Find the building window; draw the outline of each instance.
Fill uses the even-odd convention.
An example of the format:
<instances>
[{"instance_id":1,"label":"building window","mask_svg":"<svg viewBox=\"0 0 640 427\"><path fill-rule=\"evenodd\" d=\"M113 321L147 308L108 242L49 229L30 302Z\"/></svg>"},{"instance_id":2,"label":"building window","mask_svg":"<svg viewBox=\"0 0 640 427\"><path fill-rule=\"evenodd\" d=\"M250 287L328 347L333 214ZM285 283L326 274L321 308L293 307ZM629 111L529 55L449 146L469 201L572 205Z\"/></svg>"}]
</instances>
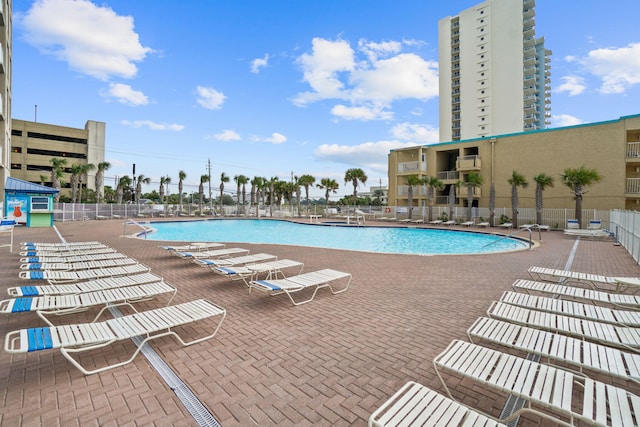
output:
<instances>
[{"instance_id":1,"label":"building window","mask_svg":"<svg viewBox=\"0 0 640 427\"><path fill-rule=\"evenodd\" d=\"M12 147L11 150L12 153L22 153L22 148L20 147Z\"/></svg>"},{"instance_id":2,"label":"building window","mask_svg":"<svg viewBox=\"0 0 640 427\"><path fill-rule=\"evenodd\" d=\"M22 136L22 132L23 131L19 130L12 129L12 136Z\"/></svg>"},{"instance_id":3,"label":"building window","mask_svg":"<svg viewBox=\"0 0 640 427\"><path fill-rule=\"evenodd\" d=\"M65 142L69 142L83 144L87 144L87 139L71 137L66 137L66 136L46 134L34 132L28 132L27 135L28 137L42 139L58 141Z\"/></svg>"},{"instance_id":4,"label":"building window","mask_svg":"<svg viewBox=\"0 0 640 427\"><path fill-rule=\"evenodd\" d=\"M14 170L20 170L21 168L21 164L13 163L11 163L11 169Z\"/></svg>"}]
</instances>

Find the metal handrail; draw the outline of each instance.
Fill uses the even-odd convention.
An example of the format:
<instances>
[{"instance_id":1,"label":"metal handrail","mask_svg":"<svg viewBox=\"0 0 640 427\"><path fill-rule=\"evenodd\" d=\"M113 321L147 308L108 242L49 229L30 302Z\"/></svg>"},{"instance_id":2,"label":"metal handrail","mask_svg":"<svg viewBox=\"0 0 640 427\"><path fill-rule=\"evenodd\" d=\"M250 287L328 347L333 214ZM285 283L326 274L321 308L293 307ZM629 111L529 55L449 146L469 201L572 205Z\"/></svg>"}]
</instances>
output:
<instances>
[{"instance_id":1,"label":"metal handrail","mask_svg":"<svg viewBox=\"0 0 640 427\"><path fill-rule=\"evenodd\" d=\"M132 219L128 219L128 220L124 222L124 228L123 235L127 236L126 229L127 224L137 225L137 226L143 230L145 239L146 239L148 233L153 231L153 229L149 227L146 227L140 223Z\"/></svg>"},{"instance_id":2,"label":"metal handrail","mask_svg":"<svg viewBox=\"0 0 640 427\"><path fill-rule=\"evenodd\" d=\"M532 238L532 228L538 228L540 235L539 239L542 240L541 231L541 227L537 224L535 224L529 227L521 228L501 238L487 244L483 247L487 247L493 244L511 237L522 231L528 231L529 235L529 250L531 249L533 245Z\"/></svg>"}]
</instances>

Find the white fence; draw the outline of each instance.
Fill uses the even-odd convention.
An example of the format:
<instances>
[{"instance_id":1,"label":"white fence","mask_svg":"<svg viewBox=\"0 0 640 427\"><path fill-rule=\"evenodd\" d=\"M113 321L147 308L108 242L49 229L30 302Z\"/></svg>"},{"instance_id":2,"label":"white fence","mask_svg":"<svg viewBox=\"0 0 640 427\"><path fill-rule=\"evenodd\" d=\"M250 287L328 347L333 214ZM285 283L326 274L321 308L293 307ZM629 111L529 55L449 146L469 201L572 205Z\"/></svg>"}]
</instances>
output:
<instances>
[{"instance_id":1,"label":"white fence","mask_svg":"<svg viewBox=\"0 0 640 427\"><path fill-rule=\"evenodd\" d=\"M631 211L613 210L611 213L611 231L615 232L617 242L619 242L631 255L636 262L640 264L640 213L636 211Z\"/></svg>"}]
</instances>

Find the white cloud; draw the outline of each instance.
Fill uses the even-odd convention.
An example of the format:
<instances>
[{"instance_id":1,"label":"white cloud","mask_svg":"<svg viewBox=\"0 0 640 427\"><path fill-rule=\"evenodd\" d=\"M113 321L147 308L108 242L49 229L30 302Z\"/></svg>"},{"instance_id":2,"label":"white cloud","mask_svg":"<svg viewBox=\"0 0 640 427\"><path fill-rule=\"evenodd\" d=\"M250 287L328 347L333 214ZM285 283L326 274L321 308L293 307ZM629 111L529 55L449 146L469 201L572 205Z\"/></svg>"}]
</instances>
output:
<instances>
[{"instance_id":1,"label":"white cloud","mask_svg":"<svg viewBox=\"0 0 640 427\"><path fill-rule=\"evenodd\" d=\"M391 132L394 137L398 139L412 141L416 143L426 144L439 143L439 130L427 124L417 124L404 122L396 125L392 128Z\"/></svg>"},{"instance_id":2,"label":"white cloud","mask_svg":"<svg viewBox=\"0 0 640 427\"><path fill-rule=\"evenodd\" d=\"M618 94L623 93L632 86L640 83L640 43L632 43L625 47L619 48L602 48L591 51L582 61L583 66L591 73L602 79L602 84L599 91L604 94Z\"/></svg>"},{"instance_id":3,"label":"white cloud","mask_svg":"<svg viewBox=\"0 0 640 427\"><path fill-rule=\"evenodd\" d=\"M133 90L131 86L123 84L117 83L110 83L108 91L105 95L111 97L116 98L119 103L126 104L136 106L141 105L145 105L149 104L148 98L140 91Z\"/></svg>"},{"instance_id":4,"label":"white cloud","mask_svg":"<svg viewBox=\"0 0 640 427\"><path fill-rule=\"evenodd\" d=\"M140 120L134 121L122 120L121 124L132 127L136 128L147 127L151 130L159 130L180 131L184 129L184 125L175 124L159 123L154 122L149 120Z\"/></svg>"},{"instance_id":5,"label":"white cloud","mask_svg":"<svg viewBox=\"0 0 640 427\"><path fill-rule=\"evenodd\" d=\"M583 121L573 116L565 114L558 115L553 115L551 118L551 127L561 127L577 125L585 123Z\"/></svg>"},{"instance_id":6,"label":"white cloud","mask_svg":"<svg viewBox=\"0 0 640 427\"><path fill-rule=\"evenodd\" d=\"M271 137L263 139L265 142L269 142L275 144L279 144L283 143L287 141L287 137L277 132L273 132L275 133L272 133Z\"/></svg>"},{"instance_id":7,"label":"white cloud","mask_svg":"<svg viewBox=\"0 0 640 427\"><path fill-rule=\"evenodd\" d=\"M340 104L332 108L332 114L351 120L387 120L393 114L386 110L390 108L393 101L412 98L425 101L438 96L438 67L436 61L427 61L414 53L401 53L403 47L417 45L417 41L388 41L377 43L363 39L358 42L360 59L347 41L339 40L333 41L315 37L312 42L312 52L301 55L297 61L303 73L303 80L310 85L311 91L298 93L293 100L294 104L300 106L326 99L336 99L348 101L353 105L347 106Z\"/></svg>"},{"instance_id":8,"label":"white cloud","mask_svg":"<svg viewBox=\"0 0 640 427\"><path fill-rule=\"evenodd\" d=\"M586 88L585 79L579 76L564 76L559 79L563 82L555 91L559 93L567 92L569 96L573 96L582 94Z\"/></svg>"},{"instance_id":9,"label":"white cloud","mask_svg":"<svg viewBox=\"0 0 640 427\"><path fill-rule=\"evenodd\" d=\"M265 54L264 58L258 58L254 59L251 63L251 72L256 74L260 72L260 69L265 67L268 65L269 55Z\"/></svg>"},{"instance_id":10,"label":"white cloud","mask_svg":"<svg viewBox=\"0 0 640 427\"><path fill-rule=\"evenodd\" d=\"M303 72L303 78L312 88L314 92L305 92L298 94L294 100L295 105L304 105L321 99L344 98L343 90L344 86L339 77L339 73L353 70L355 66L354 51L347 42L342 40L332 41L316 37L312 41L312 54L303 54L296 60Z\"/></svg>"},{"instance_id":11,"label":"white cloud","mask_svg":"<svg viewBox=\"0 0 640 427\"><path fill-rule=\"evenodd\" d=\"M368 107L364 106L356 107L350 107L339 104L331 108L331 113L336 116L346 120L360 120L364 121L375 120L389 120L393 119L393 113L388 111L383 111L381 107Z\"/></svg>"},{"instance_id":12,"label":"white cloud","mask_svg":"<svg viewBox=\"0 0 640 427\"><path fill-rule=\"evenodd\" d=\"M209 109L221 109L226 97L223 93L211 88L201 86L197 86L196 90L198 95L197 103L204 108Z\"/></svg>"},{"instance_id":13,"label":"white cloud","mask_svg":"<svg viewBox=\"0 0 640 427\"><path fill-rule=\"evenodd\" d=\"M34 2L26 13L14 15L17 26L23 30L25 39L31 44L67 63L73 69L102 80L107 80L112 76L131 78L137 75L138 70L135 63L143 60L153 50L140 44L139 35L135 32L133 18L129 16L118 16L112 8L98 6L86 0L40 0Z\"/></svg>"},{"instance_id":14,"label":"white cloud","mask_svg":"<svg viewBox=\"0 0 640 427\"><path fill-rule=\"evenodd\" d=\"M214 138L218 140L225 141L240 140L241 138L239 134L233 130L223 130L222 132L214 135Z\"/></svg>"},{"instance_id":15,"label":"white cloud","mask_svg":"<svg viewBox=\"0 0 640 427\"><path fill-rule=\"evenodd\" d=\"M377 142L368 142L353 146L333 144L324 144L320 146L314 151L314 155L321 160L345 164L354 167L370 168L380 172L386 173L388 166L387 160L390 150L395 149L415 146L417 144L395 141L379 141Z\"/></svg>"}]
</instances>

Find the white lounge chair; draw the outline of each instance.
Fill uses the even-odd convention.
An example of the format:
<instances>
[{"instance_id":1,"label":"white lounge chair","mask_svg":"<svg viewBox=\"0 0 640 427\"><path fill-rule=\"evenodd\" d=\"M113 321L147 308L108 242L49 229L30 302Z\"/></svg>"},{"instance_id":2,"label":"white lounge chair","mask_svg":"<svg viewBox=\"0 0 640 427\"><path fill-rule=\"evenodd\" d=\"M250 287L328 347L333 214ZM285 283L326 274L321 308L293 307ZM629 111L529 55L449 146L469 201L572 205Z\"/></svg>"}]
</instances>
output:
<instances>
[{"instance_id":1,"label":"white lounge chair","mask_svg":"<svg viewBox=\"0 0 640 427\"><path fill-rule=\"evenodd\" d=\"M443 221L441 220L433 220L428 222L430 223L428 224L434 225L438 225L443 223Z\"/></svg>"},{"instance_id":2,"label":"white lounge chair","mask_svg":"<svg viewBox=\"0 0 640 427\"><path fill-rule=\"evenodd\" d=\"M506 426L498 422L432 390L414 381L409 381L381 406L370 415L368 423L369 427L394 427L419 426L454 426L477 427L495 427Z\"/></svg>"},{"instance_id":3,"label":"white lounge chair","mask_svg":"<svg viewBox=\"0 0 640 427\"><path fill-rule=\"evenodd\" d=\"M567 222L567 229L580 229L580 225L578 220L576 219L568 219Z\"/></svg>"},{"instance_id":4,"label":"white lounge chair","mask_svg":"<svg viewBox=\"0 0 640 427\"><path fill-rule=\"evenodd\" d=\"M502 295L500 301L509 304L527 308L551 313L564 314L568 316L600 322L623 326L640 327L640 311L636 311L616 309L578 302L514 292L512 291L505 291Z\"/></svg>"},{"instance_id":5,"label":"white lounge chair","mask_svg":"<svg viewBox=\"0 0 640 427\"><path fill-rule=\"evenodd\" d=\"M481 222L477 224L477 227L482 228L486 228L490 227L490 223L488 222Z\"/></svg>"},{"instance_id":6,"label":"white lounge chair","mask_svg":"<svg viewBox=\"0 0 640 427\"><path fill-rule=\"evenodd\" d=\"M64 250L31 249L23 250L19 252L20 256L26 257L24 256L32 257L36 256L57 257L71 257L81 255L91 255L111 253L117 253L115 249L105 246L101 247L98 247L86 249L71 248Z\"/></svg>"},{"instance_id":7,"label":"white lounge chair","mask_svg":"<svg viewBox=\"0 0 640 427\"><path fill-rule=\"evenodd\" d=\"M102 246L104 246L104 244L98 241L84 241L80 242L59 242L55 243L39 242L21 242L21 247L28 248L39 248L64 249L72 247Z\"/></svg>"},{"instance_id":8,"label":"white lounge chair","mask_svg":"<svg viewBox=\"0 0 640 427\"><path fill-rule=\"evenodd\" d=\"M444 371L472 379L483 387L510 394L525 401L525 406L499 421L506 423L523 413L532 413L554 424L574 425L575 421L591 425L626 427L637 425L636 420L640 415L640 398L626 390L560 369L470 343L456 340L433 361L437 374L450 397L451 393L440 373Z\"/></svg>"},{"instance_id":9,"label":"white lounge chair","mask_svg":"<svg viewBox=\"0 0 640 427\"><path fill-rule=\"evenodd\" d=\"M558 362L570 365L573 369L577 368L580 373L585 369L640 384L640 355L583 340L562 335L485 317L480 317L467 331L469 338L472 342L482 340L501 345L506 348L537 355L544 358L546 364L557 364Z\"/></svg>"},{"instance_id":10,"label":"white lounge chair","mask_svg":"<svg viewBox=\"0 0 640 427\"><path fill-rule=\"evenodd\" d=\"M569 284L573 283L580 284L584 284L598 290L606 290L621 293L630 289L634 291L640 290L640 277L627 277L607 276L564 270L548 268L536 266L529 267L528 272L532 279L536 280L558 282L564 284Z\"/></svg>"},{"instance_id":11,"label":"white lounge chair","mask_svg":"<svg viewBox=\"0 0 640 427\"><path fill-rule=\"evenodd\" d=\"M475 224L475 222L473 221L467 221L463 222L459 225L469 227Z\"/></svg>"},{"instance_id":12,"label":"white lounge chair","mask_svg":"<svg viewBox=\"0 0 640 427\"><path fill-rule=\"evenodd\" d=\"M584 229L565 229L563 233L565 237L579 237L595 239L606 239L612 236L609 231L600 229L590 229L592 230Z\"/></svg>"},{"instance_id":13,"label":"white lounge chair","mask_svg":"<svg viewBox=\"0 0 640 427\"><path fill-rule=\"evenodd\" d=\"M598 219L593 219L592 221L591 219L587 227L588 230L597 230L601 229L602 223L602 221Z\"/></svg>"},{"instance_id":14,"label":"white lounge chair","mask_svg":"<svg viewBox=\"0 0 640 427\"><path fill-rule=\"evenodd\" d=\"M138 261L132 258L125 257L123 258L117 258L97 260L76 262L62 262L58 263L40 262L20 264L20 270L27 271L73 271L97 269L111 268L113 267L134 265L138 263Z\"/></svg>"},{"instance_id":15,"label":"white lounge chair","mask_svg":"<svg viewBox=\"0 0 640 427\"><path fill-rule=\"evenodd\" d=\"M0 221L0 235L8 235L9 239L9 243L0 244L0 247L9 247L9 252L13 252L13 241L14 237L13 235L16 222L14 218L2 218Z\"/></svg>"},{"instance_id":16,"label":"white lounge chair","mask_svg":"<svg viewBox=\"0 0 640 427\"><path fill-rule=\"evenodd\" d=\"M424 219L414 219L416 220L412 220L409 222L416 224L422 224L424 223Z\"/></svg>"},{"instance_id":17,"label":"white lounge chair","mask_svg":"<svg viewBox=\"0 0 640 427\"><path fill-rule=\"evenodd\" d=\"M21 263L72 263L92 261L96 260L119 259L126 258L126 255L118 252L111 252L107 253L91 254L85 255L83 254L63 256L58 256L54 255L50 256L45 255L41 256L21 257L20 260Z\"/></svg>"},{"instance_id":18,"label":"white lounge chair","mask_svg":"<svg viewBox=\"0 0 640 427\"><path fill-rule=\"evenodd\" d=\"M509 222L507 222L499 225L498 227L508 229L513 228L513 223Z\"/></svg>"},{"instance_id":19,"label":"white lounge chair","mask_svg":"<svg viewBox=\"0 0 640 427\"><path fill-rule=\"evenodd\" d=\"M257 253L259 254L248 255L239 257L235 257L219 259L194 259L194 262L200 266L213 268L217 266L237 266L271 260L276 260L277 256L269 254L263 253Z\"/></svg>"},{"instance_id":20,"label":"white lounge chair","mask_svg":"<svg viewBox=\"0 0 640 427\"><path fill-rule=\"evenodd\" d=\"M224 248L225 244L221 243L211 242L197 242L188 244L184 245L179 245L175 246L171 245L159 246L161 248L166 250L170 252L182 252L203 251Z\"/></svg>"},{"instance_id":21,"label":"white lounge chair","mask_svg":"<svg viewBox=\"0 0 640 427\"><path fill-rule=\"evenodd\" d=\"M605 292L579 287L569 286L562 284L535 281L522 279L518 279L511 285L515 290L529 293L536 292L552 296L553 298L568 299L574 299L587 301L593 304L600 303L605 303L625 308L640 308L640 296L627 294Z\"/></svg>"},{"instance_id":22,"label":"white lounge chair","mask_svg":"<svg viewBox=\"0 0 640 427\"><path fill-rule=\"evenodd\" d=\"M60 284L37 286L25 286L11 287L7 289L8 295L14 297L31 297L44 296L67 295L72 295L89 292L140 285L150 283L163 282L162 277L156 275L148 272L138 274L134 274L116 277L108 277L84 281L80 281L69 284Z\"/></svg>"},{"instance_id":23,"label":"white lounge chair","mask_svg":"<svg viewBox=\"0 0 640 427\"><path fill-rule=\"evenodd\" d=\"M250 250L239 248L224 248L226 249L213 250L209 251L193 252L174 252L173 254L177 256L182 258L195 259L212 259L228 257L232 255L241 254L248 254Z\"/></svg>"},{"instance_id":24,"label":"white lounge chair","mask_svg":"<svg viewBox=\"0 0 640 427\"><path fill-rule=\"evenodd\" d=\"M125 305L130 306L134 303L150 300L165 294L171 294L166 305L171 303L177 291L175 288L163 282L158 282L140 285L124 287L71 295L64 295L14 298L0 301L0 313L36 312L48 325L53 326L48 316L56 316L80 312L96 306L105 306L92 321L92 323L99 319L105 310L110 307Z\"/></svg>"},{"instance_id":25,"label":"white lounge chair","mask_svg":"<svg viewBox=\"0 0 640 427\"><path fill-rule=\"evenodd\" d=\"M249 290L256 289L273 295L286 294L290 299L294 305L300 305L312 301L318 290L327 286L333 295L347 291L352 279L352 274L329 269L325 269L317 271L301 274L283 279L263 280L252 280L249 285ZM311 297L305 300L297 301L293 298L293 294L306 289L314 289ZM333 283L343 279L348 282L339 290L334 290Z\"/></svg>"},{"instance_id":26,"label":"white lounge chair","mask_svg":"<svg viewBox=\"0 0 640 427\"><path fill-rule=\"evenodd\" d=\"M10 332L5 336L5 351L11 353L24 353L52 349L59 349L64 357L86 375L100 372L130 363L143 348L148 341L165 336L173 336L184 346L192 345L211 338L216 334L226 314L225 310L204 299L156 309L94 323L86 323L51 327L42 327L18 330ZM107 366L88 369L72 356L76 354L108 346L118 341L132 339L136 337L145 337L138 345L134 353L129 359ZM174 331L176 327L212 318L219 318L214 325L212 333L203 337L186 341Z\"/></svg>"},{"instance_id":27,"label":"white lounge chair","mask_svg":"<svg viewBox=\"0 0 640 427\"><path fill-rule=\"evenodd\" d=\"M215 266L212 270L216 273L229 278L232 280L237 280L242 279L248 287L251 280L256 280L259 274L263 273L266 274L266 280L281 278L286 278L283 270L300 267L296 275L301 273L304 267L304 263L293 260L286 259L282 260L278 260L241 266Z\"/></svg>"},{"instance_id":28,"label":"white lounge chair","mask_svg":"<svg viewBox=\"0 0 640 427\"><path fill-rule=\"evenodd\" d=\"M440 225L447 226L452 226L456 224L456 221L454 220L450 220L448 221L442 222L442 224Z\"/></svg>"},{"instance_id":29,"label":"white lounge chair","mask_svg":"<svg viewBox=\"0 0 640 427\"><path fill-rule=\"evenodd\" d=\"M630 350L640 354L640 328L618 326L584 319L530 309L494 301L487 312L489 317L506 321L537 329L540 329L580 338L610 346Z\"/></svg>"},{"instance_id":30,"label":"white lounge chair","mask_svg":"<svg viewBox=\"0 0 640 427\"><path fill-rule=\"evenodd\" d=\"M73 271L20 271L19 278L27 280L46 280L51 284L60 284L109 277L113 277L124 276L148 272L150 271L149 267L139 264L133 264L133 265L101 269L97 269Z\"/></svg>"}]
</instances>

